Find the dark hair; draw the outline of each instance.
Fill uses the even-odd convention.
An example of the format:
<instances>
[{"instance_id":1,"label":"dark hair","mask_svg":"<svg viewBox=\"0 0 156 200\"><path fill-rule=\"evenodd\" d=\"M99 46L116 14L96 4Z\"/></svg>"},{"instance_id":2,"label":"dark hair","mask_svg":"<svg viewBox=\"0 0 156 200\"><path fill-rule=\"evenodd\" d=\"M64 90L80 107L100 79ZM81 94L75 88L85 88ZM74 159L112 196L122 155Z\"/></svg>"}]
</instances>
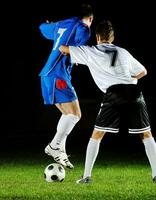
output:
<instances>
[{"instance_id":1,"label":"dark hair","mask_svg":"<svg viewBox=\"0 0 156 200\"><path fill-rule=\"evenodd\" d=\"M109 39L113 32L114 35L114 29L111 22L108 20L104 20L98 24L95 31L96 34L100 35L102 41L103 40L107 40L105 41L109 40Z\"/></svg>"},{"instance_id":2,"label":"dark hair","mask_svg":"<svg viewBox=\"0 0 156 200\"><path fill-rule=\"evenodd\" d=\"M93 10L91 5L87 4L83 4L80 6L79 13L80 14L78 14L80 18L88 17L92 15L93 15Z\"/></svg>"}]
</instances>

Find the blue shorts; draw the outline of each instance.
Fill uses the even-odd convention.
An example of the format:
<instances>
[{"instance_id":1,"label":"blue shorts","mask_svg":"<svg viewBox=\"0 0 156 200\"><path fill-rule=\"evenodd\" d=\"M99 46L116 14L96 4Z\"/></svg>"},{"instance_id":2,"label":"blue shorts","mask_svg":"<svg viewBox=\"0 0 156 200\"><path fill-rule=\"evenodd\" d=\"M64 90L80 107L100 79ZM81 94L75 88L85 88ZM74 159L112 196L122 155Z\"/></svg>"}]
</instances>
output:
<instances>
[{"instance_id":1,"label":"blue shorts","mask_svg":"<svg viewBox=\"0 0 156 200\"><path fill-rule=\"evenodd\" d=\"M77 96L75 90L72 85L70 81L63 80L62 78L51 77L47 76L41 76L41 87L42 95L44 100L44 104L53 104L62 103L71 102L77 99Z\"/></svg>"}]
</instances>

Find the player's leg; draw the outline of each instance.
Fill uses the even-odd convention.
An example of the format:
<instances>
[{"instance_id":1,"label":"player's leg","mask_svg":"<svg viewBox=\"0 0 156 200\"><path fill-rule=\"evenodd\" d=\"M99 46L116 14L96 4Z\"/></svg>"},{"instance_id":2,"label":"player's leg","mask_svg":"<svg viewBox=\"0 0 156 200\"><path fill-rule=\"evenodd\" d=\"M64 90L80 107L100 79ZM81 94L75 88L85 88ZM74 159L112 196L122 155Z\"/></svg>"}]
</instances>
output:
<instances>
[{"instance_id":1,"label":"player's leg","mask_svg":"<svg viewBox=\"0 0 156 200\"><path fill-rule=\"evenodd\" d=\"M64 139L62 139L61 146L60 145L61 151L66 152L66 141L68 136L78 121L80 120L81 116L81 112L79 104L79 102L80 101L76 100L75 101L67 103L58 104L56 105L58 109L59 109L62 113L61 119L62 118L64 119L60 121L65 121L67 122L67 126L63 128L65 132Z\"/></svg>"},{"instance_id":2,"label":"player's leg","mask_svg":"<svg viewBox=\"0 0 156 200\"><path fill-rule=\"evenodd\" d=\"M136 98L135 104L133 101L132 104L128 106L129 112L128 111L129 121L129 133L134 134L140 134L144 145L145 147L145 151L149 160L152 170L152 176L153 180L156 179L156 144L153 137L152 137L150 125L149 117L147 109L146 103L143 96L141 92L139 92Z\"/></svg>"},{"instance_id":3,"label":"player's leg","mask_svg":"<svg viewBox=\"0 0 156 200\"><path fill-rule=\"evenodd\" d=\"M58 123L57 127L57 131L53 139L50 144L54 148L61 148L62 151L66 152L65 146L67 137L70 133L78 121L80 120L81 116L81 112L78 100L77 100L70 102L66 103L56 104L56 107L61 111L62 115Z\"/></svg>"},{"instance_id":4,"label":"player's leg","mask_svg":"<svg viewBox=\"0 0 156 200\"><path fill-rule=\"evenodd\" d=\"M106 132L118 133L119 129L119 123L120 119L118 111L115 106L113 108L112 104L113 94L108 93L110 94L105 93L104 96L100 109L96 118L94 129L91 137L88 144L86 154L85 168L83 178L90 177L91 177L91 173L96 159L99 151L100 143L102 139Z\"/></svg>"},{"instance_id":5,"label":"player's leg","mask_svg":"<svg viewBox=\"0 0 156 200\"><path fill-rule=\"evenodd\" d=\"M100 143L102 139L105 134L106 133L102 131L98 131L94 129L94 130L88 144L86 153L85 168L83 177L85 178L87 177L91 177L92 170L98 154L99 152Z\"/></svg>"},{"instance_id":6,"label":"player's leg","mask_svg":"<svg viewBox=\"0 0 156 200\"><path fill-rule=\"evenodd\" d=\"M45 152L53 157L55 161L62 162L63 165L63 158L65 157L64 161L68 161L68 158L65 152L65 145L67 136L71 131L75 125L79 120L81 116L81 113L77 96L75 91L72 85L69 81L67 82L66 80L58 79L55 77L51 78L51 77L45 79L46 90L47 90L49 100L50 104L55 104L62 114L60 119L59 120L57 127L56 133L53 139L49 145L45 148Z\"/></svg>"},{"instance_id":7,"label":"player's leg","mask_svg":"<svg viewBox=\"0 0 156 200\"><path fill-rule=\"evenodd\" d=\"M57 108L61 111L62 115L59 121L57 126L57 130L55 135L53 139L49 145L45 148L45 152L49 154L57 161L64 165L63 162L59 160L63 158L64 161L65 161L66 167L71 168L73 168L73 166L70 162L66 154L66 141L67 137L70 133L76 124L79 120L81 116L81 112L78 100L77 100L67 103L56 104ZM63 154L63 157L62 156Z\"/></svg>"},{"instance_id":8,"label":"player's leg","mask_svg":"<svg viewBox=\"0 0 156 200\"><path fill-rule=\"evenodd\" d=\"M49 77L41 77L41 83L42 95L44 100L44 104L53 104L53 100L55 100L51 97L53 96L53 91L51 86L53 86L55 82L54 81L54 80ZM63 165L63 166L67 166L66 163L67 160L68 162L68 158L66 154L65 153L61 153L59 149L54 149L48 144L45 149L45 153L53 157L55 161ZM71 167L72 169L72 164Z\"/></svg>"},{"instance_id":9,"label":"player's leg","mask_svg":"<svg viewBox=\"0 0 156 200\"><path fill-rule=\"evenodd\" d=\"M145 131L147 132L143 132L141 135L140 133L141 137L141 138L145 147L145 151L149 161L152 171L152 177L154 182L156 183L156 144L154 138L153 139L151 132L149 131Z\"/></svg>"},{"instance_id":10,"label":"player's leg","mask_svg":"<svg viewBox=\"0 0 156 200\"><path fill-rule=\"evenodd\" d=\"M77 183L88 183L91 176L92 170L99 151L100 143L102 139L106 132L118 133L119 129L120 116L119 115L117 107L111 105L113 104L112 100L114 97L113 93L107 93L105 94L104 94L102 103L97 116L96 119L94 129L91 137L88 144L86 154L85 167L83 176L79 181L78 179Z\"/></svg>"},{"instance_id":11,"label":"player's leg","mask_svg":"<svg viewBox=\"0 0 156 200\"><path fill-rule=\"evenodd\" d=\"M102 139L105 134L105 132L103 131L99 131L94 129L91 137L87 146L86 154L85 165L84 171L83 175L81 179L77 180L77 183L89 183L91 180L92 170L95 162L98 155L100 144L100 143Z\"/></svg>"}]
</instances>

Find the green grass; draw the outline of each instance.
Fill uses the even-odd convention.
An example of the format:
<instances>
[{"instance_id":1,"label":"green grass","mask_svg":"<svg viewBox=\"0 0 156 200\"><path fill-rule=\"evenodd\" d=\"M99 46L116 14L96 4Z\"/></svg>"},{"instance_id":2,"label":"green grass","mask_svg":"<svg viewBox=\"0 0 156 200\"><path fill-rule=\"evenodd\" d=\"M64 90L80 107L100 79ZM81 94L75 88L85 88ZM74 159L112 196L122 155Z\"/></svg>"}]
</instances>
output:
<instances>
[{"instance_id":1,"label":"green grass","mask_svg":"<svg viewBox=\"0 0 156 200\"><path fill-rule=\"evenodd\" d=\"M84 163L84 154L78 158L76 155L72 155L71 159L75 165L75 169L71 171L66 170L66 177L64 181L60 183L49 183L44 180L43 175L44 168L53 161L47 156L39 153L13 155L5 154L1 155L0 166L0 200L156 200L156 184L153 184L151 177L151 170L146 159L142 156L138 155L134 156L134 155L128 157L124 155L112 154L103 155L99 156L95 165L93 172L93 183L86 185L78 185L74 182L79 178L83 171Z\"/></svg>"}]
</instances>

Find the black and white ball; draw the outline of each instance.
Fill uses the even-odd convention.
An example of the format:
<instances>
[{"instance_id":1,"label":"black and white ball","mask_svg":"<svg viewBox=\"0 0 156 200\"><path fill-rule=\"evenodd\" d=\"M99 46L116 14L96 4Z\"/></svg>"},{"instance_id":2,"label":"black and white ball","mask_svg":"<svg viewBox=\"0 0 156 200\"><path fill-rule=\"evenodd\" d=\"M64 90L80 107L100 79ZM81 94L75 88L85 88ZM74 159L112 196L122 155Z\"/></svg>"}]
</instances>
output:
<instances>
[{"instance_id":1,"label":"black and white ball","mask_svg":"<svg viewBox=\"0 0 156 200\"><path fill-rule=\"evenodd\" d=\"M65 178L65 170L63 166L57 163L53 163L51 164L50 164L45 168L44 173L44 177L47 182L62 182Z\"/></svg>"}]
</instances>

